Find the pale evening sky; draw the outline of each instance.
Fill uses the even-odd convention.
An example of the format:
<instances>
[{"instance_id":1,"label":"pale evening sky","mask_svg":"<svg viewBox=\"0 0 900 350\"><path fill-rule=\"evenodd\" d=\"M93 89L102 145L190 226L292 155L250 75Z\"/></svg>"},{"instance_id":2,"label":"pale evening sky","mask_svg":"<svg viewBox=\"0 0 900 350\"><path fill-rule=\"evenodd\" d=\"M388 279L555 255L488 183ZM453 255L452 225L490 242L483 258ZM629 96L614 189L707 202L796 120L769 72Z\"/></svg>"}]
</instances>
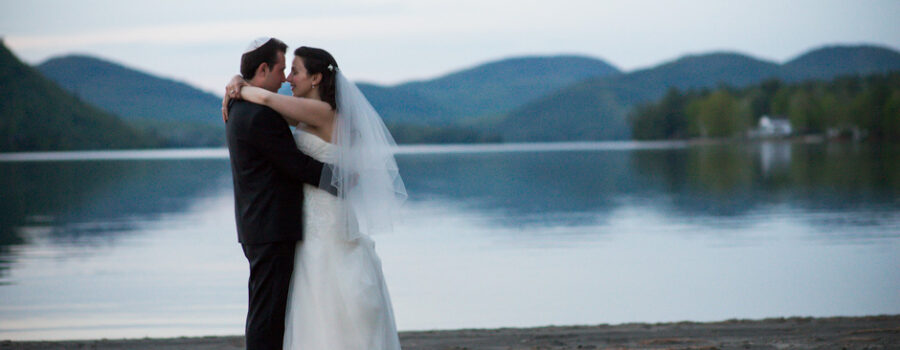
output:
<instances>
[{"instance_id":1,"label":"pale evening sky","mask_svg":"<svg viewBox=\"0 0 900 350\"><path fill-rule=\"evenodd\" d=\"M530 1L526 0L438 0L220 1L198 0L124 1L0 0L0 35L15 54L29 64L37 64L50 57L73 53L89 54L166 77L174 78L218 94L229 77L238 71L239 56L248 43L257 36L275 36L285 41L292 49L303 44L328 49L351 79L386 84L430 78L488 61L522 55L580 54L599 58L627 71L660 64L686 54L716 51L733 51L781 63L806 51L830 44L874 44L900 50L900 0L837 1L833 0L675 1L653 0L613 1L585 0Z\"/></svg>"}]
</instances>

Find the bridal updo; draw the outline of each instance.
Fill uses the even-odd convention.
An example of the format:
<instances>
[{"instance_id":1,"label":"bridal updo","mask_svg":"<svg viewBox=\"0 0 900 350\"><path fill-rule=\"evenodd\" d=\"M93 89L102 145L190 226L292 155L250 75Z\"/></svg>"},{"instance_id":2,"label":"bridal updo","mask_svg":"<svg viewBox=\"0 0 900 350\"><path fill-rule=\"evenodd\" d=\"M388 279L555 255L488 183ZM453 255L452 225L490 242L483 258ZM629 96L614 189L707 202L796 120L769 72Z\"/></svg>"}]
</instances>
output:
<instances>
[{"instance_id":1,"label":"bridal updo","mask_svg":"<svg viewBox=\"0 0 900 350\"><path fill-rule=\"evenodd\" d=\"M310 75L318 73L322 73L322 79L320 83L317 87L319 94L323 101L331 105L332 109L336 110L336 75L338 67L337 63L331 54L322 49L303 46L296 49L294 52L295 57L300 57L308 74Z\"/></svg>"}]
</instances>

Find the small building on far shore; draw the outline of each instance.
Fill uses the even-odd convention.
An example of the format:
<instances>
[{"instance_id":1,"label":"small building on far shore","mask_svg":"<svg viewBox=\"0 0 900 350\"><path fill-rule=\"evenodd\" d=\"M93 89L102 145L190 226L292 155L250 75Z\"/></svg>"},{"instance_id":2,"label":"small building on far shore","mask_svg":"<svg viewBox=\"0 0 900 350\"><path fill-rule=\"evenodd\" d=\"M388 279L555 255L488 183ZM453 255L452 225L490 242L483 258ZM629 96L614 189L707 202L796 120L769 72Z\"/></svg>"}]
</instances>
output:
<instances>
[{"instance_id":1,"label":"small building on far shore","mask_svg":"<svg viewBox=\"0 0 900 350\"><path fill-rule=\"evenodd\" d=\"M787 117L764 115L760 117L758 127L749 131L748 133L748 137L753 138L777 138L790 136L793 132L792 125Z\"/></svg>"}]
</instances>

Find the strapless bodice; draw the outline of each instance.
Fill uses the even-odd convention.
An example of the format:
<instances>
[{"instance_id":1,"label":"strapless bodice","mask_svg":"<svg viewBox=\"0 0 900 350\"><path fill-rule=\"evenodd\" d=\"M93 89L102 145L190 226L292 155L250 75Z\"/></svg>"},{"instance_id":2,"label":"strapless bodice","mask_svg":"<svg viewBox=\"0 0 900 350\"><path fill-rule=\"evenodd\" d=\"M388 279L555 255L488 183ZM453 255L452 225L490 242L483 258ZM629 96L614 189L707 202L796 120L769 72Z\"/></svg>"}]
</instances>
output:
<instances>
[{"instance_id":1,"label":"strapless bodice","mask_svg":"<svg viewBox=\"0 0 900 350\"><path fill-rule=\"evenodd\" d=\"M293 130L293 136L298 148L304 153L323 163L333 163L335 158L335 145L327 142L315 135L305 131L299 130Z\"/></svg>"}]
</instances>

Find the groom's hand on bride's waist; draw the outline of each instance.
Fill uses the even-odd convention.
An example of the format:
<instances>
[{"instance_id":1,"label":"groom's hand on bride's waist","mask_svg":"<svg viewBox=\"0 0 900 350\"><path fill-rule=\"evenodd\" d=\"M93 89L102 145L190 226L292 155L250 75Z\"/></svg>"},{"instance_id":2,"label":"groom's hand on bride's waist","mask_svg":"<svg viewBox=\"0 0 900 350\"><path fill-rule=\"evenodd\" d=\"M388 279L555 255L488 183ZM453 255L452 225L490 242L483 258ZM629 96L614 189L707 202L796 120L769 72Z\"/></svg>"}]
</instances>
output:
<instances>
[{"instance_id":1,"label":"groom's hand on bride's waist","mask_svg":"<svg viewBox=\"0 0 900 350\"><path fill-rule=\"evenodd\" d=\"M319 188L330 193L335 196L339 196L338 189L339 188L335 187L332 180L334 179L331 167L327 165L323 167L319 184Z\"/></svg>"}]
</instances>

